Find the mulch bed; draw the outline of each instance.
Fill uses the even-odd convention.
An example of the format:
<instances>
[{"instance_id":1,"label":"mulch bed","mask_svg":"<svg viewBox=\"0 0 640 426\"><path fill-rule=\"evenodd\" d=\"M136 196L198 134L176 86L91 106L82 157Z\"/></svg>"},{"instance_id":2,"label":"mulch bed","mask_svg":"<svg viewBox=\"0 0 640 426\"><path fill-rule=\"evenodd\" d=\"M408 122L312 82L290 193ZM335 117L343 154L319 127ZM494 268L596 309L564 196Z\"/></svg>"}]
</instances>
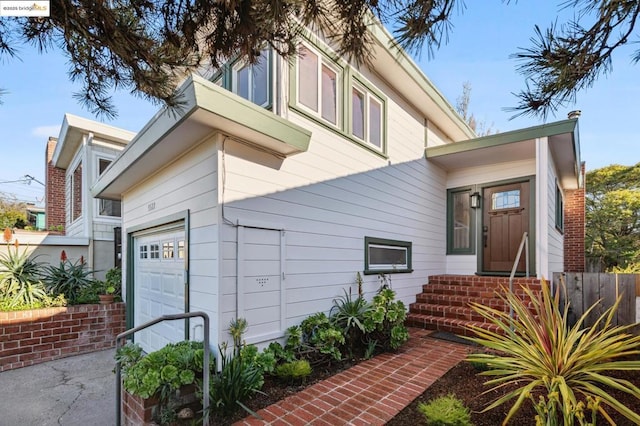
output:
<instances>
[{"instance_id":1,"label":"mulch bed","mask_svg":"<svg viewBox=\"0 0 640 426\"><path fill-rule=\"evenodd\" d=\"M511 406L509 402L488 412L482 413L483 409L504 393L495 391L483 393L489 388L483 384L488 378L478 375L478 371L470 364L464 360L439 379L411 404L386 424L392 426L401 426L425 424L424 417L417 409L418 405L440 396L444 396L453 393L470 409L473 424L477 426L493 426L502 424ZM513 425L535 425L535 412L531 403L527 402L519 412L509 422ZM633 410L640 411L640 401L627 393L610 389L609 393L614 395L620 401ZM615 372L610 376L624 377L640 387L640 370L632 372ZM612 409L606 410L618 426L633 426L634 424ZM608 425L604 418L599 418L597 424Z\"/></svg>"}]
</instances>

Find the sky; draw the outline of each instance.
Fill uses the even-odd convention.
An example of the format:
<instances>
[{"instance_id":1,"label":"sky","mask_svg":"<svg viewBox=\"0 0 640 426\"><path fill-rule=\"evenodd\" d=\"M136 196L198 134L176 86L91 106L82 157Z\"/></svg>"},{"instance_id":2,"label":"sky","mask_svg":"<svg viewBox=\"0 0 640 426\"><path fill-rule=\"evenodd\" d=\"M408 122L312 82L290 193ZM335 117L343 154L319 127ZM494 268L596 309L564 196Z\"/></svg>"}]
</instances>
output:
<instances>
[{"instance_id":1,"label":"sky","mask_svg":"<svg viewBox=\"0 0 640 426\"><path fill-rule=\"evenodd\" d=\"M517 104L516 94L525 87L524 78L516 70L518 63L509 57L521 48L530 46L535 24L545 28L556 19L560 22L574 14L573 10L561 9L554 0L507 2L496 0L467 1L467 8L456 13L448 41L431 57L425 52L411 52L419 66L453 106L461 93L465 81L471 85L469 110L482 122L500 132L543 124L541 118L523 117L510 120L513 113L503 110ZM28 46L20 46L20 60L0 58L0 88L8 92L1 97L0 114L0 191L21 200L43 205L44 186L37 182L44 182L45 146L49 136L57 137L65 112L102 122L72 96L81 89L81 84L68 81L68 61L58 49L42 54ZM593 87L579 93L576 103L558 111L556 116L549 116L545 122L563 120L571 110L582 110L579 127L582 158L590 170L613 164L633 165L640 162L640 150L637 146L636 120L640 120L640 84L637 78L640 65L633 65L631 58L633 51L632 45L614 55L613 72L599 78ZM118 117L105 123L132 131L139 131L160 107L125 92L115 90L113 97L118 109ZM36 178L29 185L25 175Z\"/></svg>"}]
</instances>

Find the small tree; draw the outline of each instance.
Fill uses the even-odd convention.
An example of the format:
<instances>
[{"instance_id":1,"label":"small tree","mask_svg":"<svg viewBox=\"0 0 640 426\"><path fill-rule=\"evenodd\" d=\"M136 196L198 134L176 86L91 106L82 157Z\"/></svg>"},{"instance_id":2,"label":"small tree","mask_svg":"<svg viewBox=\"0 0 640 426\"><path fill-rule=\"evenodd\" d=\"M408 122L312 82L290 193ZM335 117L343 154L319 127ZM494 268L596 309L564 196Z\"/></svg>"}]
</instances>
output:
<instances>
[{"instance_id":1,"label":"small tree","mask_svg":"<svg viewBox=\"0 0 640 426\"><path fill-rule=\"evenodd\" d=\"M0 193L0 229L11 228L23 228L27 221L26 203L18 201L15 197L11 197L6 194Z\"/></svg>"},{"instance_id":2,"label":"small tree","mask_svg":"<svg viewBox=\"0 0 640 426\"><path fill-rule=\"evenodd\" d=\"M586 253L588 257L599 259L607 271L614 270L632 272L640 269L640 163L633 166L612 165L588 172L586 176Z\"/></svg>"}]
</instances>

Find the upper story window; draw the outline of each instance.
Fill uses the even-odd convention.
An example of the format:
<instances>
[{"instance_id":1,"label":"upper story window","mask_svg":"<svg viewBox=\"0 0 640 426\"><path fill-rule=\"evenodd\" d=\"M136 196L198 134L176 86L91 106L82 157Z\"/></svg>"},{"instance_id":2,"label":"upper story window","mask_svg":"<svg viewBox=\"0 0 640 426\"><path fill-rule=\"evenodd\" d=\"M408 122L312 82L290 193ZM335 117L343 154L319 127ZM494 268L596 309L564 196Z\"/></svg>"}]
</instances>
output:
<instances>
[{"instance_id":1,"label":"upper story window","mask_svg":"<svg viewBox=\"0 0 640 426\"><path fill-rule=\"evenodd\" d=\"M339 84L339 72L336 67L332 66L329 60L316 53L302 44L299 49L297 72L297 80L298 84L297 93L297 103L312 111L316 115L329 122L335 125L338 125L338 97L337 93Z\"/></svg>"},{"instance_id":2,"label":"upper story window","mask_svg":"<svg viewBox=\"0 0 640 426\"><path fill-rule=\"evenodd\" d=\"M257 62L253 64L242 62L238 62L232 66L232 91L242 97L260 106L267 107L271 106L271 92L270 51L263 49ZM218 80L222 83L222 78Z\"/></svg>"},{"instance_id":3,"label":"upper story window","mask_svg":"<svg viewBox=\"0 0 640 426\"><path fill-rule=\"evenodd\" d=\"M98 214L101 216L117 217L121 217L121 202L116 200L108 200L100 199L98 205ZM98 158L98 174L100 177L111 163L113 161L103 158Z\"/></svg>"},{"instance_id":4,"label":"upper story window","mask_svg":"<svg viewBox=\"0 0 640 426\"><path fill-rule=\"evenodd\" d=\"M79 163L74 170L70 177L70 198L71 220L72 222L76 220L82 216L82 163Z\"/></svg>"},{"instance_id":5,"label":"upper story window","mask_svg":"<svg viewBox=\"0 0 640 426\"><path fill-rule=\"evenodd\" d=\"M378 149L382 150L383 103L380 99L359 85L352 86L352 104L351 129L352 135L359 139L364 141Z\"/></svg>"}]
</instances>

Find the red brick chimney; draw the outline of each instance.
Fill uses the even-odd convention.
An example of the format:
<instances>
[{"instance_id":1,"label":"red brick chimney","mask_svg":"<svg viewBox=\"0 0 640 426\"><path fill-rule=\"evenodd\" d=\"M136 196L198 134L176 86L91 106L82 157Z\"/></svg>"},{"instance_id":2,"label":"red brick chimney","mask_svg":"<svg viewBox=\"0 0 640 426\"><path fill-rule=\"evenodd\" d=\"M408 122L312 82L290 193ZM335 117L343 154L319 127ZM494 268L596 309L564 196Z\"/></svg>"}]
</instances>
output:
<instances>
[{"instance_id":1,"label":"red brick chimney","mask_svg":"<svg viewBox=\"0 0 640 426\"><path fill-rule=\"evenodd\" d=\"M585 191L586 187L585 172L585 162L581 164L581 172L582 187L575 190L565 191L564 210L564 272L585 272Z\"/></svg>"},{"instance_id":2,"label":"red brick chimney","mask_svg":"<svg viewBox=\"0 0 640 426\"><path fill-rule=\"evenodd\" d=\"M52 159L58 139L50 136L46 147L45 158L46 162L45 183L45 211L46 229L49 230L55 229L64 232L65 222L66 218L65 211L65 170L55 167L52 163Z\"/></svg>"}]
</instances>

